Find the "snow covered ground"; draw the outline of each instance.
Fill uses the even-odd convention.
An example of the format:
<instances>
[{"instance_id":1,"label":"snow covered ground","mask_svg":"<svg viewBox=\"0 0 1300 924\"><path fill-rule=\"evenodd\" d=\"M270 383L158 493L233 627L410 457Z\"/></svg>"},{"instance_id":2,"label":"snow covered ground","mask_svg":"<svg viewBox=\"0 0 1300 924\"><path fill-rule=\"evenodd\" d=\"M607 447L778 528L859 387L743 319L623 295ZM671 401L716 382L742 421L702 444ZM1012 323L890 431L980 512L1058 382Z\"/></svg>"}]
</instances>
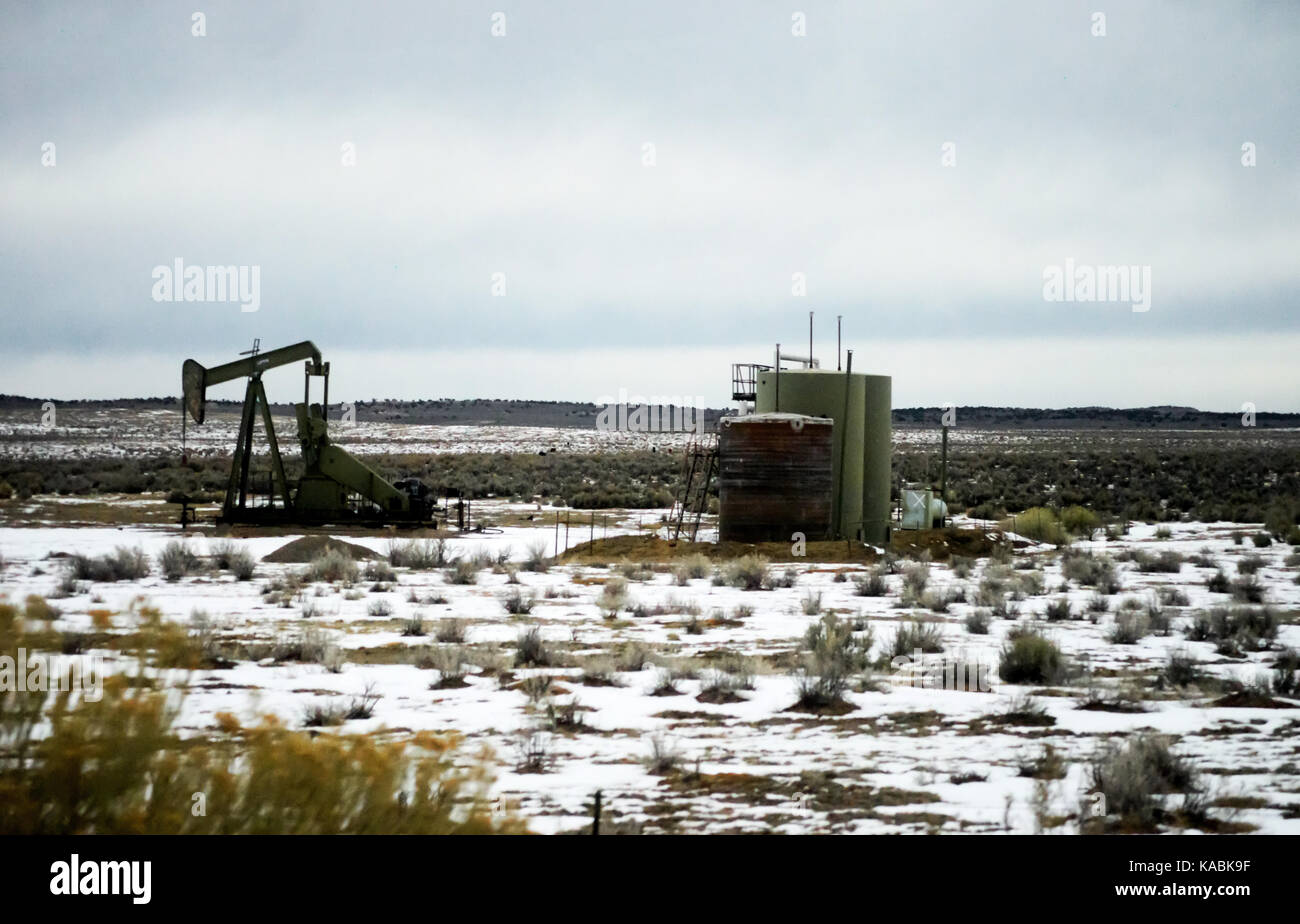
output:
<instances>
[{"instance_id":1,"label":"snow covered ground","mask_svg":"<svg viewBox=\"0 0 1300 924\"><path fill-rule=\"evenodd\" d=\"M423 454L563 451L568 452L623 451L655 447L660 450L684 447L693 434L674 432L599 431L594 429L516 426L507 424L427 425L388 421L360 421L350 424L331 419L331 438L351 451L363 454ZM55 415L53 427L43 425L39 409L0 410L0 457L35 459L137 458L180 451L182 435L179 410L104 407L72 409ZM1216 445L1241 444L1255 448L1296 445L1296 429L1176 430L1129 429L985 429L958 427L949 432L953 449L1007 446L1044 449L1077 447L1082 433L1089 446L1178 445L1213 439ZM191 455L226 455L234 444L239 422L238 413L213 411L202 426L189 424L184 439ZM936 447L942 436L937 426L897 426L892 434L895 447ZM281 441L292 441L297 425L291 417L277 416L274 422ZM259 438L254 449L266 452Z\"/></svg>"},{"instance_id":2,"label":"snow covered ground","mask_svg":"<svg viewBox=\"0 0 1300 924\"><path fill-rule=\"evenodd\" d=\"M392 422L356 422L351 424L330 420L330 438L350 451L363 454L422 454L567 451L572 452L613 451L683 447L693 434L678 432L648 433L625 430L601 431L591 428L562 428L480 424L466 425L427 425ZM56 416L56 426L43 426L37 413L0 412L0 456L30 459L71 459L134 458L179 451L182 444L180 411L102 408ZM185 445L191 455L227 455L235 442L239 424L239 414L213 413L201 426L190 423L185 432ZM290 417L276 417L275 425L280 441L293 440L298 428ZM254 444L258 453L268 451L260 439Z\"/></svg>"},{"instance_id":3,"label":"snow covered ground","mask_svg":"<svg viewBox=\"0 0 1300 924\"><path fill-rule=\"evenodd\" d=\"M581 827L594 791L602 790L607 821L638 823L647 831L916 832L1031 832L1044 815L1070 815L1087 789L1088 760L1112 737L1146 729L1176 736L1175 749L1202 770L1219 815L1268 833L1300 833L1300 700L1281 708L1216 708L1207 692L1155 691L1151 682L1175 649L1191 653L1209 675L1247 680L1266 671L1283 647L1300 648L1300 592L1289 546L1233 543L1238 524L1175 524L1166 540L1139 524L1123 539L1077 544L1122 559L1127 550L1208 556L1231 577L1246 556L1258 556L1267 602L1283 623L1272 649L1233 659L1216 654L1214 643L1183 638L1194 613L1229 600L1204 586L1214 569L1187 561L1178 573L1139 573L1132 562L1117 565L1123 587L1095 624L1086 618L1045 622L1046 605L1064 596L1080 614L1094 591L1063 580L1059 553L1040 546L1021 551L1014 562L1042 572L1045 593L1022 599L1017 619L994 619L988 635L972 634L964 624L989 560L973 561L965 578L947 564L930 565L929 589L966 592L942 614L898 607L903 575L890 575L888 596L857 597L851 577L866 568L790 559L797 576L793 587L751 592L696 578L679 587L669 572L629 573L627 602L612 619L598 605L604 582L622 569L561 565L542 573L482 568L475 584L452 584L443 570L398 570L392 583L310 584L280 605L260 591L304 566L260 562L250 582L212 573L168 583L157 571L140 581L83 585L71 596L53 599L64 570L59 554L101 554L121 545L138 546L154 558L180 531L165 527L0 529L3 592L12 600L46 594L61 612L54 626L65 631L88 631L92 609L112 609L116 632L132 628L131 602L142 595L171 619L187 624L201 610L227 640L245 645L295 637L308 625L324 630L349 658L339 673L312 663L243 660L228 669L168 675L188 691L179 723L191 734L205 733L221 711L251 723L270 713L299 728L308 705L357 697L369 686L380 698L371 719L347 721L341 730L404 736L423 729L459 729L472 744L490 744L500 765L496 789L545 833ZM795 652L806 629L820 617L805 614L805 599L819 593L821 609L870 627L879 651L906 618L919 614L941 626L947 654L990 665L991 693L914 686L907 671L879 672L880 690L847 693L853 711L833 717L796 712ZM1033 620L1090 674L1091 679L1037 691L1036 700L1055 724L1015 725L992 720L1029 689L1000 682L995 667L1008 630ZM1183 591L1170 634L1114 645L1106 636L1124 599L1149 603L1163 586ZM461 688L431 689L440 672L418 664L435 649L456 647L433 637L441 619L465 619L464 655L475 663ZM506 553L518 562L535 542L552 549L554 530L541 526L448 540L453 554ZM694 669L698 679L679 680L676 695L652 695L663 679L655 666L611 672L614 685L586 685L583 664L595 679L636 643L655 661ZM748 656L755 680L730 703L697 701L712 668L734 655ZM551 675L550 704L580 703L583 730L549 730L545 696L532 703L521 682L538 673ZM1106 691L1125 686L1149 691L1138 713L1082 710L1090 686ZM536 624L560 666L514 668L514 653L521 632ZM1066 763L1066 776L1044 785L1020 772L1049 747ZM657 744L699 777L654 774L646 763ZM518 745L529 738L547 753L548 772L522 772ZM233 539L260 560L294 536ZM530 615L510 615L502 602L515 590L536 598ZM406 619L421 615L429 636L402 635ZM341 537L384 553L389 539ZM130 667L113 652L102 651L109 672ZM198 536L185 540L201 555L212 541ZM610 533L635 530L637 515L631 515ZM488 677L481 666L495 664L506 673ZM380 599L392 612L372 616Z\"/></svg>"}]
</instances>

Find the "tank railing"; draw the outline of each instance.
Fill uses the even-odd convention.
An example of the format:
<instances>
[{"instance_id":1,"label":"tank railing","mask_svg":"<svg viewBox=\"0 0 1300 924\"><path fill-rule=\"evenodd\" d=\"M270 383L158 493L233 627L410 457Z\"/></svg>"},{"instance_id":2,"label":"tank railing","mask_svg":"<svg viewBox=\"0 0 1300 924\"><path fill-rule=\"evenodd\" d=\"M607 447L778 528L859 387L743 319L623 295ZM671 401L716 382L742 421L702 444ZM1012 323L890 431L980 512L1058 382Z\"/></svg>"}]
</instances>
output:
<instances>
[{"instance_id":1,"label":"tank railing","mask_svg":"<svg viewBox=\"0 0 1300 924\"><path fill-rule=\"evenodd\" d=\"M733 401L755 401L757 394L756 388L758 375L762 372L770 371L772 367L766 364L746 363L732 364Z\"/></svg>"}]
</instances>

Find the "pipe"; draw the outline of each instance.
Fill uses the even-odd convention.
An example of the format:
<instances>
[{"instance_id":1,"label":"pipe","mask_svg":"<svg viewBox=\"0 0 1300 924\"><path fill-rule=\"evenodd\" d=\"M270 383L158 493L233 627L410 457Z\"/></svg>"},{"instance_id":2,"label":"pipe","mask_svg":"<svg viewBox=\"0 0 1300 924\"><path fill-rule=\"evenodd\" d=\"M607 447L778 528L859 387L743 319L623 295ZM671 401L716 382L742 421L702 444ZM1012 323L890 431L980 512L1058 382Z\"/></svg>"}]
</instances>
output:
<instances>
[{"instance_id":1,"label":"pipe","mask_svg":"<svg viewBox=\"0 0 1300 924\"><path fill-rule=\"evenodd\" d=\"M808 368L812 369L813 345L814 312L809 310L809 339L808 362Z\"/></svg>"},{"instance_id":2,"label":"pipe","mask_svg":"<svg viewBox=\"0 0 1300 924\"><path fill-rule=\"evenodd\" d=\"M781 360L780 343L776 343L774 368L775 382L774 412L780 412L780 366Z\"/></svg>"},{"instance_id":3,"label":"pipe","mask_svg":"<svg viewBox=\"0 0 1300 924\"><path fill-rule=\"evenodd\" d=\"M841 354L842 332L842 315L837 315L837 371L841 371Z\"/></svg>"},{"instance_id":4,"label":"pipe","mask_svg":"<svg viewBox=\"0 0 1300 924\"><path fill-rule=\"evenodd\" d=\"M946 479L948 452L948 426L944 425L942 428L942 449L941 472L940 499L946 506ZM940 528L946 526L946 516L940 518Z\"/></svg>"},{"instance_id":5,"label":"pipe","mask_svg":"<svg viewBox=\"0 0 1300 924\"><path fill-rule=\"evenodd\" d=\"M836 487L836 506L838 513L835 525L842 538L848 539L843 522L843 483L846 464L845 455L851 378L852 350L848 351L847 367L845 371L843 412L840 419L839 452L840 465Z\"/></svg>"}]
</instances>

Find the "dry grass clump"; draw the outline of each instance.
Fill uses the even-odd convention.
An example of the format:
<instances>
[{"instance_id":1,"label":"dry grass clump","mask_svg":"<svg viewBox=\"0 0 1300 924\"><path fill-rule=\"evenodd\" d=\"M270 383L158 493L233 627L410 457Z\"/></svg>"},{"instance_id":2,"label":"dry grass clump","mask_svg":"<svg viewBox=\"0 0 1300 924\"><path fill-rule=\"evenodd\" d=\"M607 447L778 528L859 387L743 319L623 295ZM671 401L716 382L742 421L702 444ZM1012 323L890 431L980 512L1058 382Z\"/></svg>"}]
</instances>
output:
<instances>
[{"instance_id":1,"label":"dry grass clump","mask_svg":"<svg viewBox=\"0 0 1300 924\"><path fill-rule=\"evenodd\" d=\"M911 658L918 650L925 655L944 652L944 642L942 626L937 623L927 623L918 619L900 625L895 632L888 651L888 659Z\"/></svg>"},{"instance_id":2,"label":"dry grass clump","mask_svg":"<svg viewBox=\"0 0 1300 924\"><path fill-rule=\"evenodd\" d=\"M762 582L762 589L767 590L786 589L795 586L800 572L794 567L788 567L778 574L769 572Z\"/></svg>"},{"instance_id":3,"label":"dry grass clump","mask_svg":"<svg viewBox=\"0 0 1300 924\"><path fill-rule=\"evenodd\" d=\"M1009 634L1001 652L998 673L1004 682L1020 684L1053 684L1061 681L1068 673L1066 658L1056 643L1031 629L1020 629Z\"/></svg>"},{"instance_id":4,"label":"dry grass clump","mask_svg":"<svg viewBox=\"0 0 1300 924\"><path fill-rule=\"evenodd\" d=\"M646 760L647 772L656 775L665 775L675 770L681 759L681 753L676 740L660 732L655 732L649 736L650 752Z\"/></svg>"},{"instance_id":5,"label":"dry grass clump","mask_svg":"<svg viewBox=\"0 0 1300 924\"><path fill-rule=\"evenodd\" d=\"M710 560L702 554L696 553L674 563L672 570L674 582L679 586L686 586L690 580L707 578L712 570Z\"/></svg>"},{"instance_id":6,"label":"dry grass clump","mask_svg":"<svg viewBox=\"0 0 1300 924\"><path fill-rule=\"evenodd\" d=\"M118 546L113 552L95 557L74 554L69 561L71 575L77 580L96 582L113 582L139 580L147 576L150 572L149 558L140 547L129 548L124 546Z\"/></svg>"},{"instance_id":7,"label":"dry grass clump","mask_svg":"<svg viewBox=\"0 0 1300 924\"><path fill-rule=\"evenodd\" d=\"M628 606L627 580L622 577L611 577L602 585L602 591L597 600L597 604L607 617L612 617Z\"/></svg>"},{"instance_id":8,"label":"dry grass clump","mask_svg":"<svg viewBox=\"0 0 1300 924\"><path fill-rule=\"evenodd\" d=\"M1207 612L1197 614L1187 631L1186 638L1190 641L1215 641L1220 654L1239 656L1244 652L1259 651L1267 648L1276 639L1279 629L1279 623L1275 614L1266 607L1215 607Z\"/></svg>"},{"instance_id":9,"label":"dry grass clump","mask_svg":"<svg viewBox=\"0 0 1300 924\"><path fill-rule=\"evenodd\" d=\"M747 555L723 564L720 572L724 583L747 591L762 590L769 582L768 559L754 555Z\"/></svg>"},{"instance_id":10,"label":"dry grass clump","mask_svg":"<svg viewBox=\"0 0 1300 924\"><path fill-rule=\"evenodd\" d=\"M1107 555L1095 555L1090 552L1067 549L1062 556L1061 565L1063 577L1084 586L1093 587L1102 595L1111 595L1118 592L1121 588L1113 560Z\"/></svg>"},{"instance_id":11,"label":"dry grass clump","mask_svg":"<svg viewBox=\"0 0 1300 924\"><path fill-rule=\"evenodd\" d=\"M912 606L918 604L928 584L930 573L929 563L924 562L917 562L906 565L903 572L903 585L901 599L901 606Z\"/></svg>"},{"instance_id":12,"label":"dry grass clump","mask_svg":"<svg viewBox=\"0 0 1300 924\"><path fill-rule=\"evenodd\" d=\"M644 643L633 641L623 645L616 655L615 662L617 670L631 672L641 671L654 664L654 650Z\"/></svg>"},{"instance_id":13,"label":"dry grass clump","mask_svg":"<svg viewBox=\"0 0 1300 924\"><path fill-rule=\"evenodd\" d=\"M517 636L514 662L516 667L543 667L552 666L555 662L555 657L542 636L540 626L533 625L527 628Z\"/></svg>"},{"instance_id":14,"label":"dry grass clump","mask_svg":"<svg viewBox=\"0 0 1300 924\"><path fill-rule=\"evenodd\" d=\"M1230 594L1236 602L1257 604L1264 602L1265 587L1256 574L1250 574L1237 577L1231 581Z\"/></svg>"},{"instance_id":15,"label":"dry grass clump","mask_svg":"<svg viewBox=\"0 0 1300 924\"><path fill-rule=\"evenodd\" d=\"M465 680L468 670L467 655L465 650L457 645L435 648L421 665L430 667L438 672L439 679L430 685L431 690L461 688L468 685Z\"/></svg>"},{"instance_id":16,"label":"dry grass clump","mask_svg":"<svg viewBox=\"0 0 1300 924\"><path fill-rule=\"evenodd\" d=\"M303 582L317 582L353 584L359 578L359 567L351 557L339 549L330 546L313 558L301 575Z\"/></svg>"},{"instance_id":17,"label":"dry grass clump","mask_svg":"<svg viewBox=\"0 0 1300 924\"><path fill-rule=\"evenodd\" d=\"M536 596L530 593L526 594L516 588L507 594L502 600L502 604L507 613L513 615L529 615L536 604Z\"/></svg>"},{"instance_id":18,"label":"dry grass clump","mask_svg":"<svg viewBox=\"0 0 1300 924\"><path fill-rule=\"evenodd\" d=\"M851 624L829 613L808 628L804 636L802 662L796 677L798 696L795 708L808 711L841 710L848 706L843 697L852 679L867 669L872 641L870 635L857 635Z\"/></svg>"},{"instance_id":19,"label":"dry grass clump","mask_svg":"<svg viewBox=\"0 0 1300 924\"><path fill-rule=\"evenodd\" d=\"M523 563L523 570L538 573L544 573L548 572L553 560L547 555L547 544L543 541L533 542L529 547Z\"/></svg>"},{"instance_id":20,"label":"dry grass clump","mask_svg":"<svg viewBox=\"0 0 1300 924\"><path fill-rule=\"evenodd\" d=\"M515 767L516 771L522 773L546 773L553 767L555 760L552 750L552 735L540 728L525 728L516 733L514 744L517 759Z\"/></svg>"},{"instance_id":21,"label":"dry grass clump","mask_svg":"<svg viewBox=\"0 0 1300 924\"><path fill-rule=\"evenodd\" d=\"M481 563L470 556L470 558L459 558L455 560L445 573L447 583L457 585L472 585L477 583L478 573L482 568Z\"/></svg>"},{"instance_id":22,"label":"dry grass clump","mask_svg":"<svg viewBox=\"0 0 1300 924\"><path fill-rule=\"evenodd\" d=\"M992 617L992 609L980 608L972 611L964 620L965 629L972 634L987 635L990 629Z\"/></svg>"},{"instance_id":23,"label":"dry grass clump","mask_svg":"<svg viewBox=\"0 0 1300 924\"><path fill-rule=\"evenodd\" d=\"M1236 561L1236 570L1238 574L1245 575L1251 575L1256 574L1265 563L1264 559L1260 555L1250 554L1243 556Z\"/></svg>"},{"instance_id":24,"label":"dry grass clump","mask_svg":"<svg viewBox=\"0 0 1300 924\"><path fill-rule=\"evenodd\" d=\"M854 577L854 593L859 596L870 597L880 597L888 594L888 585L885 579L885 571L882 567L872 568L866 575L859 575Z\"/></svg>"},{"instance_id":25,"label":"dry grass clump","mask_svg":"<svg viewBox=\"0 0 1300 924\"><path fill-rule=\"evenodd\" d=\"M1131 739L1123 746L1111 744L1100 752L1090 765L1090 778L1094 790L1104 796L1107 815L1116 818L1116 826L1124 830L1152 831L1156 824L1167 816L1162 803L1157 797L1173 793L1186 793L1194 801L1201 788L1197 774L1188 762L1172 752L1166 739L1152 735L1141 735ZM1184 811L1194 815L1198 810L1184 805Z\"/></svg>"},{"instance_id":26,"label":"dry grass clump","mask_svg":"<svg viewBox=\"0 0 1300 924\"><path fill-rule=\"evenodd\" d=\"M393 567L403 567L413 570L431 570L445 566L448 561L446 539L411 539L409 540L395 540L389 543L387 550L387 562Z\"/></svg>"},{"instance_id":27,"label":"dry grass clump","mask_svg":"<svg viewBox=\"0 0 1300 924\"><path fill-rule=\"evenodd\" d=\"M460 644L465 642L467 623L464 618L448 617L439 621L435 634L437 642Z\"/></svg>"},{"instance_id":28,"label":"dry grass clump","mask_svg":"<svg viewBox=\"0 0 1300 924\"><path fill-rule=\"evenodd\" d=\"M1032 507L1020 514L1002 521L999 525L1005 531L1014 532L1028 539L1060 546L1069 543L1069 536L1056 515L1051 509L1040 507Z\"/></svg>"},{"instance_id":29,"label":"dry grass clump","mask_svg":"<svg viewBox=\"0 0 1300 924\"><path fill-rule=\"evenodd\" d=\"M1044 611L1044 618L1049 622L1069 620L1073 618L1072 610L1068 598L1061 597L1048 603Z\"/></svg>"},{"instance_id":30,"label":"dry grass clump","mask_svg":"<svg viewBox=\"0 0 1300 924\"><path fill-rule=\"evenodd\" d=\"M608 656L598 655L586 659L583 663L579 682L586 686L607 687L620 687L624 685L617 675L618 669L614 660Z\"/></svg>"},{"instance_id":31,"label":"dry grass clump","mask_svg":"<svg viewBox=\"0 0 1300 924\"><path fill-rule=\"evenodd\" d=\"M179 737L173 726L180 706L165 694L129 689L123 677L107 679L100 702L73 701L69 693L57 694L45 715L48 724L40 736L9 707L0 712L0 733L5 759L0 765L0 834L206 834L473 833L518 832L525 826L514 816L494 821L488 800L489 770L482 760L458 770L459 737L419 732L409 743L382 741L366 735L310 735L270 722L244 729L232 715L218 714L218 727L210 737ZM194 813L194 793L207 797L207 812Z\"/></svg>"},{"instance_id":32,"label":"dry grass clump","mask_svg":"<svg viewBox=\"0 0 1300 924\"><path fill-rule=\"evenodd\" d=\"M1156 555L1141 550L1137 550L1132 553L1131 558L1137 571L1144 573L1164 573L1179 574L1185 560L1181 553L1171 550L1163 551Z\"/></svg>"},{"instance_id":33,"label":"dry grass clump","mask_svg":"<svg viewBox=\"0 0 1300 924\"><path fill-rule=\"evenodd\" d=\"M210 557L213 565L217 570L230 572L237 580L242 581L250 580L254 575L256 564L254 559L250 552L231 541L225 540L214 543L210 548Z\"/></svg>"},{"instance_id":34,"label":"dry grass clump","mask_svg":"<svg viewBox=\"0 0 1300 924\"><path fill-rule=\"evenodd\" d=\"M1199 663L1193 654L1185 649L1170 650L1166 664L1159 677L1159 685L1175 688L1191 687L1200 685L1205 680L1205 674L1200 668Z\"/></svg>"},{"instance_id":35,"label":"dry grass clump","mask_svg":"<svg viewBox=\"0 0 1300 924\"><path fill-rule=\"evenodd\" d=\"M1117 613L1106 635L1107 640L1113 644L1133 645L1148 635L1151 629L1150 621L1144 613L1138 611L1126 610Z\"/></svg>"},{"instance_id":36,"label":"dry grass clump","mask_svg":"<svg viewBox=\"0 0 1300 924\"><path fill-rule=\"evenodd\" d=\"M198 573L204 570L204 562L190 547L187 543L181 540L172 540L166 544L158 556L158 565L167 581L174 582L183 577Z\"/></svg>"}]
</instances>

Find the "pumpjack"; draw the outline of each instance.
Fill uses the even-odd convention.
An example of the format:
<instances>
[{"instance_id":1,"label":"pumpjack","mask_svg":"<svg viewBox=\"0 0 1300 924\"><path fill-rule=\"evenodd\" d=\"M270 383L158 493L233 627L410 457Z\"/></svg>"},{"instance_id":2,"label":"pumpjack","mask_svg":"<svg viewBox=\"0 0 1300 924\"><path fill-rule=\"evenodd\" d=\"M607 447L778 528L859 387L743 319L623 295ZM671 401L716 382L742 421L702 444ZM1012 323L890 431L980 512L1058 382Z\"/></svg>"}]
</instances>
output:
<instances>
[{"instance_id":1,"label":"pumpjack","mask_svg":"<svg viewBox=\"0 0 1300 924\"><path fill-rule=\"evenodd\" d=\"M436 525L434 499L428 487L414 477L391 483L370 467L330 441L327 430L329 362L323 362L319 349L309 340L261 353L257 344L241 359L207 369L192 358L183 363L182 439L187 416L200 426L205 419L207 387L244 377L248 379L238 435L219 522L251 524L295 523L308 525L330 523ZM262 378L266 370L305 360L304 401L294 405L304 466L303 476L291 485L286 475ZM251 504L250 481L254 431L260 414L270 455L271 479L266 503ZM323 380L322 403L310 403L311 381L316 376Z\"/></svg>"}]
</instances>

